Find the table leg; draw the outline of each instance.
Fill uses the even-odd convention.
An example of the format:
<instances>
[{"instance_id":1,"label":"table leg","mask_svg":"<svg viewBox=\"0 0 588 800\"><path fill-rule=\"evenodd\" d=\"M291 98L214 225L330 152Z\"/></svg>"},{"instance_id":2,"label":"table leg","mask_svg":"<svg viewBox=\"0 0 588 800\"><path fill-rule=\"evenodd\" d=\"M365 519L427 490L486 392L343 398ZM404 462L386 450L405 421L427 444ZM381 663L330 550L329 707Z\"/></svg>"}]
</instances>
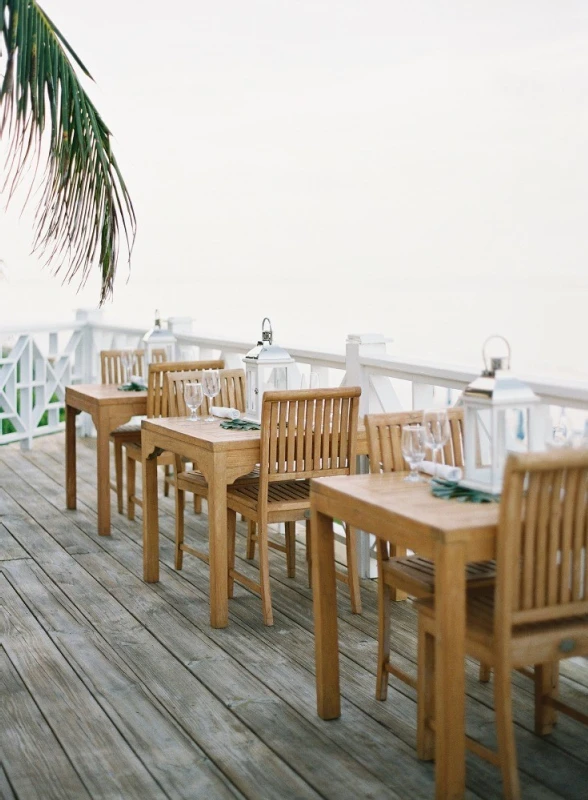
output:
<instances>
[{"instance_id":1,"label":"table leg","mask_svg":"<svg viewBox=\"0 0 588 800\"><path fill-rule=\"evenodd\" d=\"M94 421L97 433L97 491L98 513L98 532L102 537L111 535L110 500L110 461L109 434L111 427L107 413L100 413Z\"/></svg>"},{"instance_id":2,"label":"table leg","mask_svg":"<svg viewBox=\"0 0 588 800\"><path fill-rule=\"evenodd\" d=\"M143 509L143 573L145 582L157 582L159 578L159 542L158 507L157 455L159 451L155 449L149 440L148 435L143 430L142 435L142 475Z\"/></svg>"},{"instance_id":3,"label":"table leg","mask_svg":"<svg viewBox=\"0 0 588 800\"><path fill-rule=\"evenodd\" d=\"M66 475L66 507L69 509L76 509L77 479L76 446L76 434L75 423L76 417L79 412L71 406L66 405L66 451L65 455Z\"/></svg>"},{"instance_id":4,"label":"table leg","mask_svg":"<svg viewBox=\"0 0 588 800\"><path fill-rule=\"evenodd\" d=\"M216 454L210 469L205 469L204 465L200 465L208 481L209 558L210 580L210 618L211 626L215 628L222 628L228 626L228 554L226 493L227 489L226 466L226 458L224 454Z\"/></svg>"},{"instance_id":5,"label":"table leg","mask_svg":"<svg viewBox=\"0 0 588 800\"><path fill-rule=\"evenodd\" d=\"M340 717L339 655L338 644L336 582L333 524L332 518L320 513L311 504L311 536L313 603L314 610L317 710L320 717L326 720Z\"/></svg>"},{"instance_id":6,"label":"table leg","mask_svg":"<svg viewBox=\"0 0 588 800\"><path fill-rule=\"evenodd\" d=\"M449 544L439 543L437 547L435 600L437 624L435 659L436 684L435 689L435 712L436 720L435 753L436 798L446 800L463 797L465 792L465 675L464 652L465 622L465 574L466 550L463 541Z\"/></svg>"}]
</instances>

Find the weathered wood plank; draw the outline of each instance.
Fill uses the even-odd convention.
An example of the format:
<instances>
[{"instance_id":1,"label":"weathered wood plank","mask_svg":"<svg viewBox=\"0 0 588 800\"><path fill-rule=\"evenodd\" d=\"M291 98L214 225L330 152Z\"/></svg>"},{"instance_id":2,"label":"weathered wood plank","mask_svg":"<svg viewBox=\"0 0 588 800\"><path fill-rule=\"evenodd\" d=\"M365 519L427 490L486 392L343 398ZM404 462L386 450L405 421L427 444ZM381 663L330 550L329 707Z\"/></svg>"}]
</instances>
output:
<instances>
[{"instance_id":1,"label":"weathered wood plank","mask_svg":"<svg viewBox=\"0 0 588 800\"><path fill-rule=\"evenodd\" d=\"M1 690L0 719L2 763L0 786L0 796L7 799L16 796L33 800L61 800L66 796L84 799L90 797L77 773L53 731L42 714L38 706L11 662L4 647L0 645L0 668Z\"/></svg>"},{"instance_id":2,"label":"weathered wood plank","mask_svg":"<svg viewBox=\"0 0 588 800\"><path fill-rule=\"evenodd\" d=\"M38 562L52 579L62 587L69 598L132 668L140 681L166 708L171 709L177 720L202 747L237 788L250 796L263 789L266 796L280 796L284 786L289 786L292 794L302 797L318 797L317 793L292 769L278 758L271 749L258 739L229 711L173 656L163 647L107 592L80 566L63 553L55 552L54 546L50 546L51 553L46 555L44 546L52 537L38 525L30 524L12 533L20 540L22 536L36 550ZM205 637L189 639L190 659L206 657L212 646ZM63 534L70 548L76 549L75 525L70 524ZM43 515L44 499L38 496L34 498L34 515ZM44 525L52 529L50 512ZM61 530L53 530L54 535L61 536ZM10 492L10 480L6 484ZM78 529L77 536L83 536Z\"/></svg>"},{"instance_id":3,"label":"weathered wood plank","mask_svg":"<svg viewBox=\"0 0 588 800\"><path fill-rule=\"evenodd\" d=\"M3 524L0 524L0 562L10 560L27 558L28 554L14 538Z\"/></svg>"},{"instance_id":4,"label":"weathered wood plank","mask_svg":"<svg viewBox=\"0 0 588 800\"><path fill-rule=\"evenodd\" d=\"M49 725L55 733L86 788L93 797L106 798L116 796L139 799L144 797L165 798L165 794L151 777L86 689L70 666L44 632L4 577L0 575L0 592L4 612L0 621L0 634L6 654ZM30 739L22 748L36 750L34 731Z\"/></svg>"},{"instance_id":5,"label":"weathered wood plank","mask_svg":"<svg viewBox=\"0 0 588 800\"><path fill-rule=\"evenodd\" d=\"M84 618L43 571L31 564L20 561L5 566L5 572L56 646L73 667L88 690L151 774L169 796L176 798L192 798L196 796L222 798L235 797L235 793L219 771L200 748L181 730L167 710L157 704L111 647L86 622Z\"/></svg>"}]
</instances>

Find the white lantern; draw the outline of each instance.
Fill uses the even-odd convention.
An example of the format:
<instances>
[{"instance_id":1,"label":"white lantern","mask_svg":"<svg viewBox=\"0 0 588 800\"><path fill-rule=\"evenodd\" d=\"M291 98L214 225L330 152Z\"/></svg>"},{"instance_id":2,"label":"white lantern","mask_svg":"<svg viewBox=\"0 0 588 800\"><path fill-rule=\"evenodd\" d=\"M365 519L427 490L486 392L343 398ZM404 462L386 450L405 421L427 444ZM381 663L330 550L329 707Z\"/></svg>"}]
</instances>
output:
<instances>
[{"instance_id":1,"label":"white lantern","mask_svg":"<svg viewBox=\"0 0 588 800\"><path fill-rule=\"evenodd\" d=\"M165 351L165 361L174 361L175 357L176 339L172 332L162 326L158 309L155 312L155 325L144 336L142 340L145 346L145 356L147 365L151 363L155 360L161 360L161 357L157 358L154 357L154 351ZM156 356L160 354L155 353Z\"/></svg>"},{"instance_id":2,"label":"white lantern","mask_svg":"<svg viewBox=\"0 0 588 800\"><path fill-rule=\"evenodd\" d=\"M528 451L544 449L544 441L542 419L538 411L540 399L529 386L510 373L510 346L502 336L492 336L484 343L483 354L485 371L463 391L464 421L464 458L465 476L461 485L499 495L502 491L503 473L508 451ZM506 344L509 354L505 357L493 357L488 361L486 350L488 343L493 339L502 339Z\"/></svg>"},{"instance_id":3,"label":"white lantern","mask_svg":"<svg viewBox=\"0 0 588 800\"><path fill-rule=\"evenodd\" d=\"M243 359L246 366L246 406L244 420L260 423L261 419L261 414L263 393L268 390L285 390L294 388L296 370L294 360L285 349L273 344L273 334L270 320L266 316L262 323L262 339Z\"/></svg>"}]
</instances>

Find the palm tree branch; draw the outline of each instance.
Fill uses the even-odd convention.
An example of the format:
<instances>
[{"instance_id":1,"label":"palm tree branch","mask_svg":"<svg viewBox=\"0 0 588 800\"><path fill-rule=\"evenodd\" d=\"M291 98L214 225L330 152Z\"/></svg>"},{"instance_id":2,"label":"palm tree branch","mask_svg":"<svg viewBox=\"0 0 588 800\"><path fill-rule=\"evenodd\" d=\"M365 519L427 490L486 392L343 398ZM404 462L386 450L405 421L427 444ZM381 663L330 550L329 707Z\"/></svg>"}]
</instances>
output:
<instances>
[{"instance_id":1,"label":"palm tree branch","mask_svg":"<svg viewBox=\"0 0 588 800\"><path fill-rule=\"evenodd\" d=\"M5 185L10 198L27 173L34 154L39 158L44 142L48 152L43 178L44 189L35 216L34 249L43 253L52 264L56 274L65 269L65 279L69 281L77 275L82 286L96 264L101 270L101 304L112 292L122 232L130 256L136 230L136 219L131 199L111 147L111 133L78 80L71 58L84 74L91 77L87 69L60 32L34 0L0 0L0 33L6 45L6 70L0 85L0 137L8 135L7 177Z\"/></svg>"}]
</instances>

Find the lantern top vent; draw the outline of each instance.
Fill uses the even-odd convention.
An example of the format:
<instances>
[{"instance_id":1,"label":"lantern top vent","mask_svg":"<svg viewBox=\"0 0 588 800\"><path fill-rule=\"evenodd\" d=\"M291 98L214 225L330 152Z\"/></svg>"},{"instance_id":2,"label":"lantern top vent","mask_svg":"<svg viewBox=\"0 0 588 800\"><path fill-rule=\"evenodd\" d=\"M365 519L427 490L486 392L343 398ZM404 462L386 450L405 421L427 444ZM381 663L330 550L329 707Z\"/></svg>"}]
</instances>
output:
<instances>
[{"instance_id":1,"label":"lantern top vent","mask_svg":"<svg viewBox=\"0 0 588 800\"><path fill-rule=\"evenodd\" d=\"M483 345L483 356L485 368L480 376L467 386L463 393L463 397L475 402L477 400L494 405L506 404L510 405L535 403L541 400L529 386L510 372L511 349L507 340L501 336L490 336ZM500 339L507 345L507 356L489 356L487 352L487 346L490 341L496 339Z\"/></svg>"},{"instance_id":2,"label":"lantern top vent","mask_svg":"<svg viewBox=\"0 0 588 800\"><path fill-rule=\"evenodd\" d=\"M257 345L246 354L245 360L261 363L271 364L275 362L286 363L292 363L294 360L284 348L273 344L273 333L270 320L266 316L262 323L262 340L257 342Z\"/></svg>"}]
</instances>

